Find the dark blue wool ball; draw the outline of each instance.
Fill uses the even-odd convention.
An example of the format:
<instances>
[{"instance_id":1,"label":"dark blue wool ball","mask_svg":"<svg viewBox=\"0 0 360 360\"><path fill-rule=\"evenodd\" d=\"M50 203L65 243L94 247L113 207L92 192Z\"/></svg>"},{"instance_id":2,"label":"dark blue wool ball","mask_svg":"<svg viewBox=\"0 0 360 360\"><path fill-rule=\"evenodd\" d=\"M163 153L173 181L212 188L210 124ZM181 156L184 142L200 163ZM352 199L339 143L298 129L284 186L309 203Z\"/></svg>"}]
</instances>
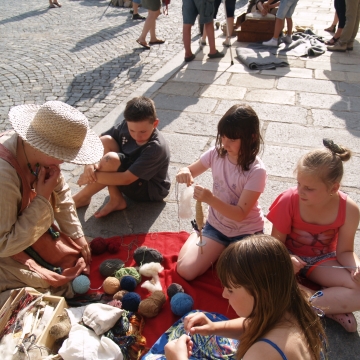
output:
<instances>
[{"instance_id":1,"label":"dark blue wool ball","mask_svg":"<svg viewBox=\"0 0 360 360\"><path fill-rule=\"evenodd\" d=\"M188 294L179 292L180 293L177 293L172 297L170 301L171 309L172 311L175 315L182 316L191 311L194 303L193 298L189 295Z\"/></svg>"},{"instance_id":2,"label":"dark blue wool ball","mask_svg":"<svg viewBox=\"0 0 360 360\"><path fill-rule=\"evenodd\" d=\"M127 275L129 276L126 276L122 277L120 283L120 287L122 290L126 290L130 292L134 291L137 285L136 279L134 277Z\"/></svg>"},{"instance_id":3,"label":"dark blue wool ball","mask_svg":"<svg viewBox=\"0 0 360 360\"><path fill-rule=\"evenodd\" d=\"M138 309L141 299L140 295L134 292L129 292L125 294L122 299L122 309L133 312L136 312Z\"/></svg>"}]
</instances>

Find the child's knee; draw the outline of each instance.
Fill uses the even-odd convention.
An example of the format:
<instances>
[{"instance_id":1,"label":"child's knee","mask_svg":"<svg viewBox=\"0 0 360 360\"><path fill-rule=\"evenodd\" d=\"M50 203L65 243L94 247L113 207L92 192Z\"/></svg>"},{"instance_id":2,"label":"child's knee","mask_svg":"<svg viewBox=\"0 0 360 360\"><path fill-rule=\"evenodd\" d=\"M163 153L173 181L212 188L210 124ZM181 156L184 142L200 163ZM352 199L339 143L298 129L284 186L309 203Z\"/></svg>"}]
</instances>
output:
<instances>
[{"instance_id":1,"label":"child's knee","mask_svg":"<svg viewBox=\"0 0 360 360\"><path fill-rule=\"evenodd\" d=\"M188 281L190 281L196 278L197 276L191 268L193 269L193 267L187 266L180 261L177 262L176 270L179 275L184 279Z\"/></svg>"},{"instance_id":2,"label":"child's knee","mask_svg":"<svg viewBox=\"0 0 360 360\"><path fill-rule=\"evenodd\" d=\"M107 152L100 161L99 163L98 170L101 171L117 171L121 163L119 157L119 155L115 152Z\"/></svg>"}]
</instances>

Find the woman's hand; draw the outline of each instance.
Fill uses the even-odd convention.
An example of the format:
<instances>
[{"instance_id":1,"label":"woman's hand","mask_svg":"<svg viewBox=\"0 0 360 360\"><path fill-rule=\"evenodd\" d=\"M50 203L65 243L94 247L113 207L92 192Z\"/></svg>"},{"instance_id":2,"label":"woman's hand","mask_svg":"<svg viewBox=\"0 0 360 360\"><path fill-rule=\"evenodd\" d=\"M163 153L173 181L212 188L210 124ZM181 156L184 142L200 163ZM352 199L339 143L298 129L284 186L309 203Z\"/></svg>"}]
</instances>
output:
<instances>
[{"instance_id":1,"label":"woman's hand","mask_svg":"<svg viewBox=\"0 0 360 360\"><path fill-rule=\"evenodd\" d=\"M307 263L302 260L302 259L295 255L290 255L292 263L293 264L294 274L297 274L303 267L307 265Z\"/></svg>"},{"instance_id":2,"label":"woman's hand","mask_svg":"<svg viewBox=\"0 0 360 360\"><path fill-rule=\"evenodd\" d=\"M185 317L184 322L184 328L186 332L191 334L192 335L196 333L202 335L213 335L214 333L214 324L204 313L200 312L196 312L189 315Z\"/></svg>"},{"instance_id":3,"label":"woman's hand","mask_svg":"<svg viewBox=\"0 0 360 360\"><path fill-rule=\"evenodd\" d=\"M93 164L89 165L85 165L83 174L80 175L78 180L77 183L80 186L89 184L93 183L97 181L96 175L96 171L98 167L96 164Z\"/></svg>"},{"instance_id":4,"label":"woman's hand","mask_svg":"<svg viewBox=\"0 0 360 360\"><path fill-rule=\"evenodd\" d=\"M164 349L165 351L165 355L167 360L182 360L187 359L190 357L192 349L193 343L191 340L190 336L188 336L184 334L178 339L173 340L167 343Z\"/></svg>"},{"instance_id":5,"label":"woman's hand","mask_svg":"<svg viewBox=\"0 0 360 360\"><path fill-rule=\"evenodd\" d=\"M192 185L194 182L194 180L190 171L188 167L187 167L180 169L176 176L176 181L179 183L184 183L188 186Z\"/></svg>"},{"instance_id":6,"label":"woman's hand","mask_svg":"<svg viewBox=\"0 0 360 360\"><path fill-rule=\"evenodd\" d=\"M88 263L88 266L91 262L91 253L89 245L87 241L84 236L83 236L76 239L73 239L75 243L81 247L81 253L87 265Z\"/></svg>"},{"instance_id":7,"label":"woman's hand","mask_svg":"<svg viewBox=\"0 0 360 360\"><path fill-rule=\"evenodd\" d=\"M35 190L37 194L42 196L49 200L51 195L58 183L60 176L60 167L56 165L52 165L48 167L41 166L35 185Z\"/></svg>"},{"instance_id":8,"label":"woman's hand","mask_svg":"<svg viewBox=\"0 0 360 360\"><path fill-rule=\"evenodd\" d=\"M195 185L194 190L194 199L209 204L213 196L212 192L210 190L199 185Z\"/></svg>"}]
</instances>

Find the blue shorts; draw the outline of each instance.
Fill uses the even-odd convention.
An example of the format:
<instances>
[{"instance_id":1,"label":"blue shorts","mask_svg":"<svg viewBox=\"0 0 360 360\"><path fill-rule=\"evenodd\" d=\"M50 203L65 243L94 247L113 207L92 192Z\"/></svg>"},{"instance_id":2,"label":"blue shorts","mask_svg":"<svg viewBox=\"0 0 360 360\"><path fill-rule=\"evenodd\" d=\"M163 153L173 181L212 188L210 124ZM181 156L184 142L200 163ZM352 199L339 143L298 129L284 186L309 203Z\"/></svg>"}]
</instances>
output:
<instances>
[{"instance_id":1,"label":"blue shorts","mask_svg":"<svg viewBox=\"0 0 360 360\"><path fill-rule=\"evenodd\" d=\"M132 0L133 2L137 4L141 4L141 0Z\"/></svg>"},{"instance_id":2,"label":"blue shorts","mask_svg":"<svg viewBox=\"0 0 360 360\"><path fill-rule=\"evenodd\" d=\"M281 0L280 3L279 7L276 14L276 18L283 19L287 18L291 18L293 14L297 4L299 0Z\"/></svg>"},{"instance_id":3,"label":"blue shorts","mask_svg":"<svg viewBox=\"0 0 360 360\"><path fill-rule=\"evenodd\" d=\"M215 0L183 0L182 8L183 24L189 24L194 25L197 16L200 15L200 19L199 20L200 24L205 24L213 21L213 17L215 6Z\"/></svg>"},{"instance_id":4,"label":"blue shorts","mask_svg":"<svg viewBox=\"0 0 360 360\"><path fill-rule=\"evenodd\" d=\"M231 243L239 241L249 236L254 235L252 234L245 234L232 237L228 237L223 234L207 222L206 223L202 231L202 236L206 237L212 240L225 246L226 247L230 245ZM255 233L256 234L263 234L263 230Z\"/></svg>"}]
</instances>

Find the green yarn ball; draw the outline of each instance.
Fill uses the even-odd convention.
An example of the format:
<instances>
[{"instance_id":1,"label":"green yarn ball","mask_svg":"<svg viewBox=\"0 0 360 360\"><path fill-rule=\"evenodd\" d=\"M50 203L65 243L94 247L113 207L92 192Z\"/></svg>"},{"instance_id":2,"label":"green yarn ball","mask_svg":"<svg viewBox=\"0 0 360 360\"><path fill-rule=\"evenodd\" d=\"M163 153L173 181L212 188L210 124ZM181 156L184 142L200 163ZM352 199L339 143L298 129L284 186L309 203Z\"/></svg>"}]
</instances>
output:
<instances>
[{"instance_id":1,"label":"green yarn ball","mask_svg":"<svg viewBox=\"0 0 360 360\"><path fill-rule=\"evenodd\" d=\"M141 281L141 276L139 272L133 267L124 267L115 272L115 275L114 275L117 279L121 280L122 277L127 276L132 276L136 281L138 285Z\"/></svg>"}]
</instances>

